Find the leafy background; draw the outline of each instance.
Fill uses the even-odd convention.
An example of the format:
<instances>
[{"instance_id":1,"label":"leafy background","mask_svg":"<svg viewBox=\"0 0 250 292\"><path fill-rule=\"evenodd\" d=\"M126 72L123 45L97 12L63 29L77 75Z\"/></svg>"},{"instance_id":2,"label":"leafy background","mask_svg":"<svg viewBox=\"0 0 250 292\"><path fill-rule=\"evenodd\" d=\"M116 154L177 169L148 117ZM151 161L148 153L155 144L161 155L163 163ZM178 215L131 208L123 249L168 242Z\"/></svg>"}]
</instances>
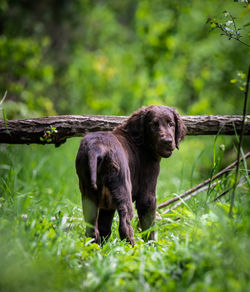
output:
<instances>
[{"instance_id":1,"label":"leafy background","mask_svg":"<svg viewBox=\"0 0 250 292\"><path fill-rule=\"evenodd\" d=\"M36 117L47 115L68 114L95 114L128 115L142 105L163 104L176 107L181 114L242 114L243 90L249 59L249 48L222 36L206 22L208 17L214 17L224 23L228 20L222 11L228 10L235 16L237 25L241 28L242 40L249 42L249 4L226 1L190 1L137 0L79 0L73 1L59 0L0 0L0 95L8 94L1 106L8 119ZM80 139L75 138L56 149L50 145L0 145L0 291L135 291L249 291L250 210L249 183L237 188L233 219L229 217L230 193L217 203L211 203L213 199L234 183L234 175L225 178L212 192L204 192L167 215L159 214L156 226L158 237L154 243L144 243L137 227L137 218L133 219L136 242L134 249L120 240L117 232L118 218L114 220L112 238L103 248L96 245L84 236L85 225L81 210L80 194L74 167L74 161ZM236 156L235 151L236 137L187 137L171 158L162 161L156 200L160 203L190 188L231 162ZM247 166L241 165L241 175L249 180ZM245 138L243 145L244 152L249 149L249 139Z\"/></svg>"}]
</instances>

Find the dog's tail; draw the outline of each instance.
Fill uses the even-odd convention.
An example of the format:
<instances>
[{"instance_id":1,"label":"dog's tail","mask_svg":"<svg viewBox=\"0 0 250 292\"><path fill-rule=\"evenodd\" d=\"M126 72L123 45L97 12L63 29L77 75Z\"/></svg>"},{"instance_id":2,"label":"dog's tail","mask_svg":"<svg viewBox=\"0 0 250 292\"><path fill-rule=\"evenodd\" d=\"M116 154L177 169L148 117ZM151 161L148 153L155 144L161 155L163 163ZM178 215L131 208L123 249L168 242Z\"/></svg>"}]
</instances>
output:
<instances>
[{"instance_id":1,"label":"dog's tail","mask_svg":"<svg viewBox=\"0 0 250 292\"><path fill-rule=\"evenodd\" d=\"M96 190L98 189L97 184L97 175L98 159L99 155L97 151L95 150L90 150L88 153L89 168L90 172L91 186L92 186L94 190Z\"/></svg>"}]
</instances>

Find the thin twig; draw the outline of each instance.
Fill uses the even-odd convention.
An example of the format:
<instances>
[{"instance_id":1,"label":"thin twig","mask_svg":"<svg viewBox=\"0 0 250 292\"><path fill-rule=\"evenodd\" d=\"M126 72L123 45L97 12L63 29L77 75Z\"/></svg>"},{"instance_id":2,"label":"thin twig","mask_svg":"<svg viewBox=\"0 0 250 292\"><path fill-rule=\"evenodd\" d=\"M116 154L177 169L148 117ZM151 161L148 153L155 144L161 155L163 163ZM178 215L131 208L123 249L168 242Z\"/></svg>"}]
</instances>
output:
<instances>
[{"instance_id":1,"label":"thin twig","mask_svg":"<svg viewBox=\"0 0 250 292\"><path fill-rule=\"evenodd\" d=\"M235 34L238 38L239 40L239 37L237 35L237 31L238 31L236 26L235 19L230 12L228 12L232 20L234 28Z\"/></svg>"},{"instance_id":2,"label":"thin twig","mask_svg":"<svg viewBox=\"0 0 250 292\"><path fill-rule=\"evenodd\" d=\"M248 71L246 87L245 92L244 105L243 112L242 125L240 134L240 138L238 146L237 157L237 161L235 175L235 180L234 184L233 189L231 200L230 209L229 214L231 218L233 215L233 210L235 195L236 186L238 181L238 177L240 160L240 154L242 145L243 137L243 133L245 126L246 113L247 109L248 95L250 79L250 67L249 65Z\"/></svg>"},{"instance_id":3,"label":"thin twig","mask_svg":"<svg viewBox=\"0 0 250 292\"><path fill-rule=\"evenodd\" d=\"M215 186L221 182L222 181L217 181L219 182L215 182L209 185L207 185L188 195L183 198L180 198L181 201L177 203L173 206L168 209L161 214L165 214L169 212L173 209L184 203L186 201L195 196L201 192L207 190L207 189Z\"/></svg>"},{"instance_id":4,"label":"thin twig","mask_svg":"<svg viewBox=\"0 0 250 292\"><path fill-rule=\"evenodd\" d=\"M244 45L247 45L245 46L250 47L248 44L240 40L240 37L237 33L240 31L238 30L237 29L237 25L236 27L235 19L230 12L229 14L232 20L233 24L236 37L232 36L232 38L238 41Z\"/></svg>"},{"instance_id":5,"label":"thin twig","mask_svg":"<svg viewBox=\"0 0 250 292\"><path fill-rule=\"evenodd\" d=\"M231 191L233 187L230 187L224 191L211 202L215 202L219 200L230 191ZM238 184L238 187L244 185L246 183L246 179L244 177L241 179L240 180Z\"/></svg>"},{"instance_id":6,"label":"thin twig","mask_svg":"<svg viewBox=\"0 0 250 292\"><path fill-rule=\"evenodd\" d=\"M229 188L222 192L219 196L215 198L212 202L215 202L219 200L230 191L232 190L232 187L229 187Z\"/></svg>"},{"instance_id":7,"label":"thin twig","mask_svg":"<svg viewBox=\"0 0 250 292\"><path fill-rule=\"evenodd\" d=\"M210 17L207 19L207 23L209 22L213 27L211 25L211 31L215 29L219 29L222 33L222 35L224 35L229 38L229 40L233 39L238 41L242 44L248 47L250 47L250 45L240 40L241 34L240 36L240 32L236 25L235 18L230 12L226 11L225 11L230 17L232 21L233 25L233 29L229 29L227 26L227 24L223 24L219 23L216 19ZM214 26L215 24L215 28Z\"/></svg>"},{"instance_id":8,"label":"thin twig","mask_svg":"<svg viewBox=\"0 0 250 292\"><path fill-rule=\"evenodd\" d=\"M177 203L165 211L160 215L163 215L168 213L172 210L176 208L182 204L186 201L190 199L198 194L203 191L204 191L209 188L209 186L204 186L204 187L196 191L182 199L181 200L181 201ZM232 188L229 188L217 197L213 202L217 201L223 196L227 194ZM239 181L238 186L242 186L246 181L245 179ZM219 182L215 182L210 185L211 188L211 186L215 186L221 182L220 180Z\"/></svg>"},{"instance_id":9,"label":"thin twig","mask_svg":"<svg viewBox=\"0 0 250 292\"><path fill-rule=\"evenodd\" d=\"M232 37L234 39L238 41L244 45L248 47L250 47L250 45L244 42L239 39Z\"/></svg>"},{"instance_id":10,"label":"thin twig","mask_svg":"<svg viewBox=\"0 0 250 292\"><path fill-rule=\"evenodd\" d=\"M208 179L194 187L179 195L171 199L160 204L157 208L160 209L165 207L187 196L198 190L206 185L210 183L216 179L220 177L224 174L228 172L237 164L237 160L231 164L212 177ZM243 157L246 159L250 156L250 152L249 152ZM243 158L239 159L242 160L243 160Z\"/></svg>"}]
</instances>

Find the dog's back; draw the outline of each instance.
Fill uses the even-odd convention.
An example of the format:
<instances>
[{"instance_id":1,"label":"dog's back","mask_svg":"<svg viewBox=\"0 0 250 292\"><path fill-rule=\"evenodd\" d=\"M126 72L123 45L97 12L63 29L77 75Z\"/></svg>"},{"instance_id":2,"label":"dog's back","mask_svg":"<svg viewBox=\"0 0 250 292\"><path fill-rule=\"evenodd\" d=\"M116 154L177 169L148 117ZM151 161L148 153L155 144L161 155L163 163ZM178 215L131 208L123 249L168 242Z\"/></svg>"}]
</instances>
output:
<instances>
[{"instance_id":1,"label":"dog's back","mask_svg":"<svg viewBox=\"0 0 250 292\"><path fill-rule=\"evenodd\" d=\"M112 206L115 204L103 204L108 201L108 192L116 201L119 194L116 190L121 185L128 184L128 189L131 189L130 184L130 176L128 164L124 150L116 136L111 132L97 132L88 134L82 139L76 159L76 168L80 183L85 191L83 195L92 196L95 194L98 207L105 207L109 208L108 205Z\"/></svg>"}]
</instances>

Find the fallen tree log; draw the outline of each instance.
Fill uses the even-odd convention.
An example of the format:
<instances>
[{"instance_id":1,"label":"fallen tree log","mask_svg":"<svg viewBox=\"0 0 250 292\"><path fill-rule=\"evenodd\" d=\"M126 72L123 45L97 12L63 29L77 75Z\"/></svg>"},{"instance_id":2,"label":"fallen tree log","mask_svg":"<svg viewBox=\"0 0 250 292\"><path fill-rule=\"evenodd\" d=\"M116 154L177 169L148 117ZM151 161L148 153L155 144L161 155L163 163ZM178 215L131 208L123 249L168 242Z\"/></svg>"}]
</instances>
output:
<instances>
[{"instance_id":1,"label":"fallen tree log","mask_svg":"<svg viewBox=\"0 0 250 292\"><path fill-rule=\"evenodd\" d=\"M84 116L68 115L66 116L57 116L18 120L0 120L0 143L17 144L30 144L34 143L39 144L54 144L58 146L66 141L67 138L83 136L85 133L93 131L108 131L119 125L129 117L122 116ZM241 128L242 116L223 116L204 115L200 116L181 116L187 128L187 135L214 135L218 134L225 135L235 135L236 131L239 135ZM250 135L250 116L246 116L244 135Z\"/></svg>"}]
</instances>

